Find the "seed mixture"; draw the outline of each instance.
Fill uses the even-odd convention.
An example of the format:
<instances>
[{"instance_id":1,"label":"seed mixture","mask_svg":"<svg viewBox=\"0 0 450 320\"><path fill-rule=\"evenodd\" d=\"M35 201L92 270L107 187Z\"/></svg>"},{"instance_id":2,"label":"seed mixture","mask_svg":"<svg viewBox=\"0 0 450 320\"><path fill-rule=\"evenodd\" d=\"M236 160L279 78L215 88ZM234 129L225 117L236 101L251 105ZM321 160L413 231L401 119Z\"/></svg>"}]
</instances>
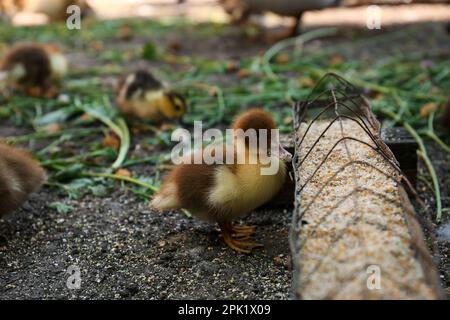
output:
<instances>
[{"instance_id":1,"label":"seed mixture","mask_svg":"<svg viewBox=\"0 0 450 320\"><path fill-rule=\"evenodd\" d=\"M297 293L304 299L436 299L436 293L425 281L424 271L411 246L411 239L401 202L399 192L398 173L382 156L368 146L356 141L347 139L338 143L319 170L315 173L316 169L336 142L345 136L357 138L375 147L367 133L355 121L345 120L334 122L301 165L298 177L302 187L312 175L313 177L301 191L301 226L298 257L300 275L298 280ZM306 135L299 151L299 160L303 158L330 122L326 120L320 120L313 123ZM305 122L299 128L304 136L307 126Z\"/></svg>"}]
</instances>

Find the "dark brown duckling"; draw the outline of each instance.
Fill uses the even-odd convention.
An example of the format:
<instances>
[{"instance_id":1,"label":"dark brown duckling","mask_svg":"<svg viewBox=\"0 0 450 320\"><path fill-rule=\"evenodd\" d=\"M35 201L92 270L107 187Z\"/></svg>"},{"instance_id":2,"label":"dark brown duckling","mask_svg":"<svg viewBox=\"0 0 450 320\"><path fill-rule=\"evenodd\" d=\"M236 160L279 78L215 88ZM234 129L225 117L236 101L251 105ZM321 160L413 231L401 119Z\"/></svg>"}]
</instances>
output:
<instances>
[{"instance_id":1,"label":"dark brown duckling","mask_svg":"<svg viewBox=\"0 0 450 320\"><path fill-rule=\"evenodd\" d=\"M29 195L39 190L46 179L46 175L44 170L30 154L24 151L12 147L0 142L0 217L4 216L17 209L28 199Z\"/></svg>"},{"instance_id":2,"label":"dark brown duckling","mask_svg":"<svg viewBox=\"0 0 450 320\"><path fill-rule=\"evenodd\" d=\"M6 55L0 64L0 81L3 80L8 86L20 89L33 96L54 96L56 93L52 85L63 77L67 71L67 61L62 51L58 47L48 44L26 43L14 46Z\"/></svg>"}]
</instances>

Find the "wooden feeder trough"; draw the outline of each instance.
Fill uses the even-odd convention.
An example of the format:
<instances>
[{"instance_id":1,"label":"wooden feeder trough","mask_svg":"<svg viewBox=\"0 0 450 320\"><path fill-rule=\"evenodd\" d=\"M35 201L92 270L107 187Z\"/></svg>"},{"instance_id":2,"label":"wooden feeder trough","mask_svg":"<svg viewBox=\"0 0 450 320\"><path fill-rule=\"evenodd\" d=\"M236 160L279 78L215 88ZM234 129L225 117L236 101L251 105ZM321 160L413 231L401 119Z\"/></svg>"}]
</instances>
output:
<instances>
[{"instance_id":1,"label":"wooden feeder trough","mask_svg":"<svg viewBox=\"0 0 450 320\"><path fill-rule=\"evenodd\" d=\"M293 161L293 168L295 179L295 205L291 230L291 245L294 268L293 292L295 298L310 299L437 299L442 297L436 267L425 243L423 234L404 186L413 190L412 184L400 169L397 159L381 137L380 125L372 113L367 101L356 88L335 75L327 75L318 85L308 100L296 105L294 115L294 133L295 155ZM313 108L318 104L326 107Z\"/></svg>"}]
</instances>

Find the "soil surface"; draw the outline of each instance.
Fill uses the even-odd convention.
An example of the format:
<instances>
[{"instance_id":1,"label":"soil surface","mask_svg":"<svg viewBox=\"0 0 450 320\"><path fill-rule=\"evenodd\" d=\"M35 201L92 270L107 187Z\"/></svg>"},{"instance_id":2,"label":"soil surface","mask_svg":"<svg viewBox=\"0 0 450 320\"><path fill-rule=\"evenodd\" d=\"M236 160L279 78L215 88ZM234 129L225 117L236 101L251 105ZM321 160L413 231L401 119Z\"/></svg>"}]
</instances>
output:
<instances>
[{"instance_id":1,"label":"soil surface","mask_svg":"<svg viewBox=\"0 0 450 320\"><path fill-rule=\"evenodd\" d=\"M437 146L435 143L428 143L427 147L429 150L430 158L435 168L440 184L442 199L443 214L440 224L436 223L434 219L427 219L428 221L424 227L428 242L433 250L436 246L439 253L435 255L435 261L437 262L440 274L440 278L446 295L450 299L450 214L450 155ZM428 187L422 182L418 182L418 189L426 203L432 211L435 210L436 204L433 196ZM419 175L425 174L426 170L424 164L420 162L419 167ZM431 223L431 233L426 227ZM447 143L450 141L447 138Z\"/></svg>"}]
</instances>

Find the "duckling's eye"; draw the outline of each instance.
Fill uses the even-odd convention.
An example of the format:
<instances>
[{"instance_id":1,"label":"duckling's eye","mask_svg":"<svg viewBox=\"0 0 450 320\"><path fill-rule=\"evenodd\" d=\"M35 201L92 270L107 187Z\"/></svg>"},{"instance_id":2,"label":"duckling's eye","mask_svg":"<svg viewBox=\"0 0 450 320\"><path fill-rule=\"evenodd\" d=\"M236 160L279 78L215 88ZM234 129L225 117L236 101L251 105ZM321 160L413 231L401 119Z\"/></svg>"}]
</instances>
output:
<instances>
[{"instance_id":1,"label":"duckling's eye","mask_svg":"<svg viewBox=\"0 0 450 320\"><path fill-rule=\"evenodd\" d=\"M180 99L176 98L174 100L174 105L173 103L175 111L182 111L183 109L183 103Z\"/></svg>"}]
</instances>

